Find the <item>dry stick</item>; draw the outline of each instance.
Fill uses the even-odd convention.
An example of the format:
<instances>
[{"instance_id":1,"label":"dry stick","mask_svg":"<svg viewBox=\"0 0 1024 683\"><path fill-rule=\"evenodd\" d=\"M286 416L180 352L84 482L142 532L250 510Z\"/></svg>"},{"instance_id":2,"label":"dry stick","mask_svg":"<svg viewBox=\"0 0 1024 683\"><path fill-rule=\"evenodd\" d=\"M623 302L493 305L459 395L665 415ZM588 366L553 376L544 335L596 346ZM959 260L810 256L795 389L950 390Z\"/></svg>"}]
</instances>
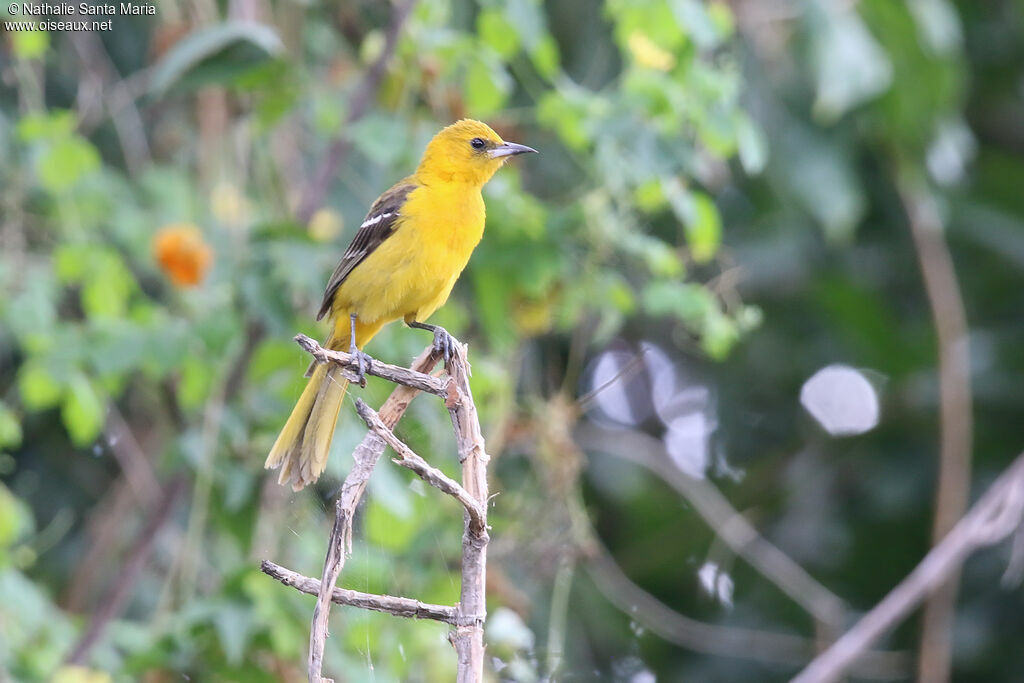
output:
<instances>
[{"instance_id":1,"label":"dry stick","mask_svg":"<svg viewBox=\"0 0 1024 683\"><path fill-rule=\"evenodd\" d=\"M484 530L486 513L482 508L459 483L450 478L440 470L430 465L403 442L382 422L378 414L360 399L356 399L356 411L370 429L381 437L399 456L394 462L413 471L429 484L459 501L469 515L472 528L478 533Z\"/></svg>"},{"instance_id":2,"label":"dry stick","mask_svg":"<svg viewBox=\"0 0 1024 683\"><path fill-rule=\"evenodd\" d=\"M940 445L939 470L931 544L936 545L951 529L967 508L971 472L972 412L967 319L953 261L944 237L942 221L931 197L922 189L913 187L903 178L898 185L920 266L936 332L939 358L940 410ZM938 683L950 679L952 627L958 591L959 573L954 571L946 583L927 600L923 614L918 679Z\"/></svg>"},{"instance_id":3,"label":"dry stick","mask_svg":"<svg viewBox=\"0 0 1024 683\"><path fill-rule=\"evenodd\" d=\"M372 471L385 447L385 442L373 432L367 434L353 452L354 463L342 486L342 491L335 505L335 518L330 537L319 591L311 625L308 675L310 683L319 683L332 680L322 678L323 655L327 637L329 612L333 588L344 565L347 554L351 552L352 536L352 522L355 511L361 499ZM400 384L392 393L380 410L381 419L390 429L398 421L419 389ZM430 346L412 363L411 370L419 374L427 374L439 361L439 354ZM378 368L384 365L373 362L371 366Z\"/></svg>"},{"instance_id":4,"label":"dry stick","mask_svg":"<svg viewBox=\"0 0 1024 683\"><path fill-rule=\"evenodd\" d=\"M456 344L454 353L445 366L451 379L446 400L455 433L458 454L463 470L463 486L472 498L478 502L484 515L482 528L475 528L469 513L465 512L462 557L462 579L459 606L460 623L449 635L458 657L457 683L480 683L483 678L484 649L483 634L486 611L485 593L486 577L486 554L489 537L486 531L486 509L488 498L487 465L489 461L469 383L470 370L465 345Z\"/></svg>"},{"instance_id":5,"label":"dry stick","mask_svg":"<svg viewBox=\"0 0 1024 683\"><path fill-rule=\"evenodd\" d=\"M966 558L976 549L997 543L1010 535L1020 526L1024 512L1024 454L1021 454L956 525L925 557L903 581L854 626L803 670L791 683L825 683L839 679L854 660L883 635L907 617L919 603L959 573Z\"/></svg>"},{"instance_id":6,"label":"dry stick","mask_svg":"<svg viewBox=\"0 0 1024 683\"><path fill-rule=\"evenodd\" d=\"M159 531L169 519L175 503L184 491L184 479L179 477L172 481L163 491L162 496L149 521L139 533L131 553L118 575L114 580L98 611L94 615L88 629L83 635L68 656L66 662L70 664L85 664L93 647L99 641L109 622L121 612L141 572L149 558Z\"/></svg>"},{"instance_id":7,"label":"dry stick","mask_svg":"<svg viewBox=\"0 0 1024 683\"><path fill-rule=\"evenodd\" d=\"M364 374L380 377L393 383L410 387L418 391L423 391L443 398L447 397L448 381L416 370L416 363L411 369L384 363L372 358L365 358L364 363ZM357 363L355 357L348 353L323 348L314 340L307 336L300 334L293 339L320 363L332 363L340 365L347 380L358 382L359 378L356 373Z\"/></svg>"},{"instance_id":8,"label":"dry stick","mask_svg":"<svg viewBox=\"0 0 1024 683\"><path fill-rule=\"evenodd\" d=\"M374 99L382 81L388 64L394 54L402 27L416 3L416 0L407 0L396 7L385 34L385 42L380 54L365 75L358 88L351 98L346 123L349 125L359 120L366 112ZM315 174L301 198L297 212L297 220L305 225L322 205L331 181L347 155L350 148L350 140L346 137L339 137L331 144L324 161Z\"/></svg>"},{"instance_id":9,"label":"dry stick","mask_svg":"<svg viewBox=\"0 0 1024 683\"><path fill-rule=\"evenodd\" d=\"M673 467L661 441L640 432L610 431L591 424L585 424L577 431L577 441L582 447L607 453L641 465L657 475L689 501L698 513L727 545L816 619L837 629L841 628L845 609L843 601L818 582L788 556L759 534L750 522L709 482L690 477Z\"/></svg>"},{"instance_id":10,"label":"dry stick","mask_svg":"<svg viewBox=\"0 0 1024 683\"><path fill-rule=\"evenodd\" d=\"M367 593L335 587L331 595L332 603L392 614L400 617L435 620L450 624L457 624L456 608L452 606L424 603L414 599ZM284 584L295 588L301 592L315 596L319 594L322 582L287 569L265 559L261 564L261 571Z\"/></svg>"}]
</instances>

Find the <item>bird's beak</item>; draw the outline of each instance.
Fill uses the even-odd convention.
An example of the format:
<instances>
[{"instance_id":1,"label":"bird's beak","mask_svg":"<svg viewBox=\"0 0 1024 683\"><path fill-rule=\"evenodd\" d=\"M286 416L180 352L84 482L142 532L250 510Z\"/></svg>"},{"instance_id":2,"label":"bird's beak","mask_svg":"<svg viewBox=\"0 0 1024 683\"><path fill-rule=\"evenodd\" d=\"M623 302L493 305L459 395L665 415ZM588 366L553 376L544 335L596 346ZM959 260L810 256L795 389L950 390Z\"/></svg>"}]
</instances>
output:
<instances>
[{"instance_id":1,"label":"bird's beak","mask_svg":"<svg viewBox=\"0 0 1024 683\"><path fill-rule=\"evenodd\" d=\"M527 153L538 153L537 150L527 146L510 142L505 142L488 151L488 155L493 159L507 157Z\"/></svg>"}]
</instances>

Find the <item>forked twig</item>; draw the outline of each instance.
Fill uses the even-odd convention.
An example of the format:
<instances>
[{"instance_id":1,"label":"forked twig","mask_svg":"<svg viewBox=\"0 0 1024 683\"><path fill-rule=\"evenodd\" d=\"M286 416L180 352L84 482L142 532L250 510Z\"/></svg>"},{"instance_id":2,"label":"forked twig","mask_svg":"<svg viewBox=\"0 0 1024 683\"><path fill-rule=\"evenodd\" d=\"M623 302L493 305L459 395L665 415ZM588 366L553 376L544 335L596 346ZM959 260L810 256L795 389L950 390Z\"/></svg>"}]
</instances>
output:
<instances>
[{"instance_id":1,"label":"forked twig","mask_svg":"<svg viewBox=\"0 0 1024 683\"><path fill-rule=\"evenodd\" d=\"M468 383L469 369L464 346L460 345L446 367L449 378L442 379L428 374L440 359L433 347L423 352L407 370L371 359L365 372L399 384L377 413L359 399L356 407L370 430L353 453L354 465L345 480L335 507L335 518L320 582L265 560L260 569L285 584L317 596L311 627L308 673L310 683L331 682L322 673L331 602L413 618L429 618L453 625L449 638L457 651L459 681L480 682L483 676L483 626L486 613L484 599L487 535L486 509L487 499L486 471L487 455ZM352 548L353 518L373 469L388 444L399 454L395 462L410 469L436 488L456 498L464 507L462 600L455 606L431 605L409 598L369 594L334 587ZM421 390L444 398L451 415L463 471L462 485L425 461L395 436L392 430L416 394ZM336 364L348 375L355 369L352 355L323 348L313 340L300 334L295 340L319 362Z\"/></svg>"},{"instance_id":2,"label":"forked twig","mask_svg":"<svg viewBox=\"0 0 1024 683\"><path fill-rule=\"evenodd\" d=\"M376 412L360 399L356 399L357 412L370 429L384 440L398 455L394 462L413 471L425 481L439 490L453 497L461 503L469 516L474 529L478 533L484 529L486 513L482 508L459 483L450 478L438 469L431 466L402 441L385 425Z\"/></svg>"}]
</instances>

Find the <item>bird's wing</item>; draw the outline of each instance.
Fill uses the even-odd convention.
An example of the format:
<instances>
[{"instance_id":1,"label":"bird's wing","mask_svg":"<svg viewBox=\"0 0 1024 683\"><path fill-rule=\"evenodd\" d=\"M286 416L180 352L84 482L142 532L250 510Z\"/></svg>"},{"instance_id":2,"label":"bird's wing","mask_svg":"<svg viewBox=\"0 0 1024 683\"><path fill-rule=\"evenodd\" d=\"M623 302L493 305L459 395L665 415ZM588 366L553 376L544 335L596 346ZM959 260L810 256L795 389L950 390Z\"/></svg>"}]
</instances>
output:
<instances>
[{"instance_id":1,"label":"bird's wing","mask_svg":"<svg viewBox=\"0 0 1024 683\"><path fill-rule=\"evenodd\" d=\"M406 178L393 186L376 200L344 254L328 282L317 318L321 319L331 310L335 294L352 270L364 260L395 231L402 208L410 192L419 186L410 178Z\"/></svg>"}]
</instances>

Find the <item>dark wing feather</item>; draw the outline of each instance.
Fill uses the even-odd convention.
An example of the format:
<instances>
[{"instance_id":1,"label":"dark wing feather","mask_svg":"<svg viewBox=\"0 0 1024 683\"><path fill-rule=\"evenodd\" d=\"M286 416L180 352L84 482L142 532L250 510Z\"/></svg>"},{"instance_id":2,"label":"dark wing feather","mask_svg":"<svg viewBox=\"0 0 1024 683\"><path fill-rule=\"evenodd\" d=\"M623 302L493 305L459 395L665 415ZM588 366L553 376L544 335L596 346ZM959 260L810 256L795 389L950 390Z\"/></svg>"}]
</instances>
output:
<instances>
[{"instance_id":1,"label":"dark wing feather","mask_svg":"<svg viewBox=\"0 0 1024 683\"><path fill-rule=\"evenodd\" d=\"M402 208L410 192L419 186L410 178L406 178L389 189L376 200L344 254L328 282L317 318L318 321L331 311L335 294L350 273L395 231Z\"/></svg>"}]
</instances>

